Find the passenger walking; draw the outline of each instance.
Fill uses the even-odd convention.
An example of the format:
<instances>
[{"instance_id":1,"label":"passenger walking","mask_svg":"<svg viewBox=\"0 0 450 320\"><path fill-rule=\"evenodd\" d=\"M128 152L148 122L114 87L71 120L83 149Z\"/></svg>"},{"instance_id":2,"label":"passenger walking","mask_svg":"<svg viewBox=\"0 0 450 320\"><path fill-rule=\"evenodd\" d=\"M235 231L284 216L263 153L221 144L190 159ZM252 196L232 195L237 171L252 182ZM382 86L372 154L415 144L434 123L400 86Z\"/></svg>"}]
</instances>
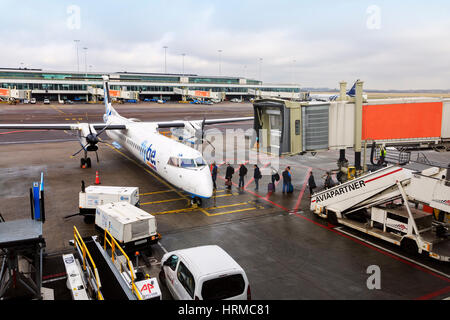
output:
<instances>
[{"instance_id":1,"label":"passenger walking","mask_svg":"<svg viewBox=\"0 0 450 320\"><path fill-rule=\"evenodd\" d=\"M216 164L216 162L213 162L212 166L211 164L211 172L213 184L213 189L215 190L217 189L216 182L218 170L218 168Z\"/></svg>"},{"instance_id":2,"label":"passenger walking","mask_svg":"<svg viewBox=\"0 0 450 320\"><path fill-rule=\"evenodd\" d=\"M244 183L245 185L244 179L248 171L245 165L243 164L241 164L239 170L239 188L244 188Z\"/></svg>"},{"instance_id":3,"label":"passenger walking","mask_svg":"<svg viewBox=\"0 0 450 320\"><path fill-rule=\"evenodd\" d=\"M283 187L282 192L284 193L286 192L291 193L293 188L291 183L292 179L290 169L290 167L288 166L282 174L283 178Z\"/></svg>"},{"instance_id":4,"label":"passenger walking","mask_svg":"<svg viewBox=\"0 0 450 320\"><path fill-rule=\"evenodd\" d=\"M259 187L259 181L262 177L262 176L261 172L259 168L255 163L254 168L254 175L255 187L255 191L258 191Z\"/></svg>"},{"instance_id":5,"label":"passenger walking","mask_svg":"<svg viewBox=\"0 0 450 320\"><path fill-rule=\"evenodd\" d=\"M226 174L225 177L226 181L225 183L227 187L228 190L231 190L232 182L232 177L234 173L235 172L233 167L228 163L227 164Z\"/></svg>"},{"instance_id":6,"label":"passenger walking","mask_svg":"<svg viewBox=\"0 0 450 320\"><path fill-rule=\"evenodd\" d=\"M333 187L334 185L331 175L331 174L328 170L325 175L321 177L324 178L325 176L325 180L324 185L325 189L328 189Z\"/></svg>"},{"instance_id":7,"label":"passenger walking","mask_svg":"<svg viewBox=\"0 0 450 320\"><path fill-rule=\"evenodd\" d=\"M310 197L309 195L310 199L313 193L313 190L317 187L315 181L314 176L312 171L311 171L308 181L309 191L310 189Z\"/></svg>"},{"instance_id":8,"label":"passenger walking","mask_svg":"<svg viewBox=\"0 0 450 320\"><path fill-rule=\"evenodd\" d=\"M280 177L278 172L275 168L271 167L272 171L271 180L271 191L274 192L275 192L275 182L280 180Z\"/></svg>"}]
</instances>

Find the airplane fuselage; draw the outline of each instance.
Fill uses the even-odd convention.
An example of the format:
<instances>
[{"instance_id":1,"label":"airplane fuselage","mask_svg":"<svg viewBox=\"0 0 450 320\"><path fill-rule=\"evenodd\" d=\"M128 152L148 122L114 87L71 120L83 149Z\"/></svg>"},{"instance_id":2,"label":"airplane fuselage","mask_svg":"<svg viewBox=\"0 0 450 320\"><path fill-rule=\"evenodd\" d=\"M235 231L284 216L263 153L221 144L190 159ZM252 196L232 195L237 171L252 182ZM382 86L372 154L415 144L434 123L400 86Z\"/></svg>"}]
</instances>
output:
<instances>
[{"instance_id":1,"label":"airplane fuselage","mask_svg":"<svg viewBox=\"0 0 450 320\"><path fill-rule=\"evenodd\" d=\"M185 191L194 197L205 198L209 198L212 196L213 188L210 169L204 160L200 152L170 138L158 133L156 124L134 122L120 116L108 116L107 124L126 124L127 130L110 130L106 132L109 137L131 153L136 158L147 167L171 184Z\"/></svg>"}]
</instances>

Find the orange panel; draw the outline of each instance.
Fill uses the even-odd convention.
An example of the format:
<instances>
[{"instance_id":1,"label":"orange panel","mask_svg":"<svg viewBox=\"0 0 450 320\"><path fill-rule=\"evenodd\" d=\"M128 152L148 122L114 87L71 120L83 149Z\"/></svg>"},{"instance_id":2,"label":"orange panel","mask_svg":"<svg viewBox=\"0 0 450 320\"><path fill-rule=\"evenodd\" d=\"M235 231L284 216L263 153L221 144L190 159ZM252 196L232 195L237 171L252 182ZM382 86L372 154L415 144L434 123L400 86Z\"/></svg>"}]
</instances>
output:
<instances>
[{"instance_id":1,"label":"orange panel","mask_svg":"<svg viewBox=\"0 0 450 320\"><path fill-rule=\"evenodd\" d=\"M195 96L208 97L210 96L210 92L208 91L195 91Z\"/></svg>"},{"instance_id":2,"label":"orange panel","mask_svg":"<svg viewBox=\"0 0 450 320\"><path fill-rule=\"evenodd\" d=\"M110 96L117 97L121 96L120 95L120 91L118 90L110 90Z\"/></svg>"},{"instance_id":3,"label":"orange panel","mask_svg":"<svg viewBox=\"0 0 450 320\"><path fill-rule=\"evenodd\" d=\"M415 138L440 137L441 133L443 102L428 102L426 103L391 104L387 105L363 105L363 111L362 140L376 140L399 139Z\"/></svg>"},{"instance_id":4,"label":"orange panel","mask_svg":"<svg viewBox=\"0 0 450 320\"><path fill-rule=\"evenodd\" d=\"M0 96L9 96L9 89L0 89Z\"/></svg>"}]
</instances>

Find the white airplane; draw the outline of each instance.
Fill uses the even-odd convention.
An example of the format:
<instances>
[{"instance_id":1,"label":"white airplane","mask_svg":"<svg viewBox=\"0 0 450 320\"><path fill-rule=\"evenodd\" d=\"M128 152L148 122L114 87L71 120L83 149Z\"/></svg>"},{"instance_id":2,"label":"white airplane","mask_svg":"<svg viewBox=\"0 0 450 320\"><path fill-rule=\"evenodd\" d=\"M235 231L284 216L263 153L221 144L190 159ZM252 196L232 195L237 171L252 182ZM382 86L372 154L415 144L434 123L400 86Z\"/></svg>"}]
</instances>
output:
<instances>
[{"instance_id":1,"label":"white airplane","mask_svg":"<svg viewBox=\"0 0 450 320\"><path fill-rule=\"evenodd\" d=\"M339 94L335 95L323 94L310 94L309 96L311 101L322 101L326 102L331 101L335 101L339 98ZM360 80L357 80L351 88L346 94L350 97L355 97L356 91L356 83ZM367 100L367 95L363 95L363 99Z\"/></svg>"},{"instance_id":2,"label":"white airplane","mask_svg":"<svg viewBox=\"0 0 450 320\"><path fill-rule=\"evenodd\" d=\"M153 171L174 186L188 193L191 197L193 203L201 204L201 198L210 198L213 193L213 187L210 169L200 152L182 143L158 133L157 128L183 128L195 136L203 138L204 125L254 120L253 117L187 121L151 122L136 122L136 119L128 119L121 116L112 106L109 91L109 77L103 75L105 113L103 117L104 123L98 124L81 123L73 124L0 124L0 129L15 129L76 130L82 147L74 156L84 150L84 156L80 161L81 167L91 167L91 160L88 156L88 152L95 152L97 156L98 144L100 142L99 135L105 132L114 141L113 145L122 146Z\"/></svg>"}]
</instances>

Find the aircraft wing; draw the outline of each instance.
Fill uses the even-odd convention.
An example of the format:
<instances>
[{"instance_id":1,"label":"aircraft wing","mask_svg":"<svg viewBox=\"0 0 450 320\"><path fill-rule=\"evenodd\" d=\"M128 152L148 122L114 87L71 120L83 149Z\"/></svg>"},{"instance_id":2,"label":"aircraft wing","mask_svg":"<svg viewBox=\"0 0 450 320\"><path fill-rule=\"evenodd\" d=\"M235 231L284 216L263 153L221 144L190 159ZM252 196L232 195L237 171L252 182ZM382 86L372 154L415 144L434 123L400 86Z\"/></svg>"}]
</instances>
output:
<instances>
[{"instance_id":1,"label":"aircraft wing","mask_svg":"<svg viewBox=\"0 0 450 320\"><path fill-rule=\"evenodd\" d=\"M186 123L199 123L201 124L204 120L205 124L205 125L209 125L225 123L240 122L254 120L254 117L244 117L240 118L236 118L214 119L196 120L180 121L176 121L158 122L154 122L157 124L158 128L168 128L185 127Z\"/></svg>"},{"instance_id":2,"label":"aircraft wing","mask_svg":"<svg viewBox=\"0 0 450 320\"><path fill-rule=\"evenodd\" d=\"M88 124L84 123L69 123L65 124L0 124L0 129L10 129L31 130L81 130ZM96 124L90 124L95 130L121 130L126 129L126 125L109 125L102 123Z\"/></svg>"}]
</instances>

